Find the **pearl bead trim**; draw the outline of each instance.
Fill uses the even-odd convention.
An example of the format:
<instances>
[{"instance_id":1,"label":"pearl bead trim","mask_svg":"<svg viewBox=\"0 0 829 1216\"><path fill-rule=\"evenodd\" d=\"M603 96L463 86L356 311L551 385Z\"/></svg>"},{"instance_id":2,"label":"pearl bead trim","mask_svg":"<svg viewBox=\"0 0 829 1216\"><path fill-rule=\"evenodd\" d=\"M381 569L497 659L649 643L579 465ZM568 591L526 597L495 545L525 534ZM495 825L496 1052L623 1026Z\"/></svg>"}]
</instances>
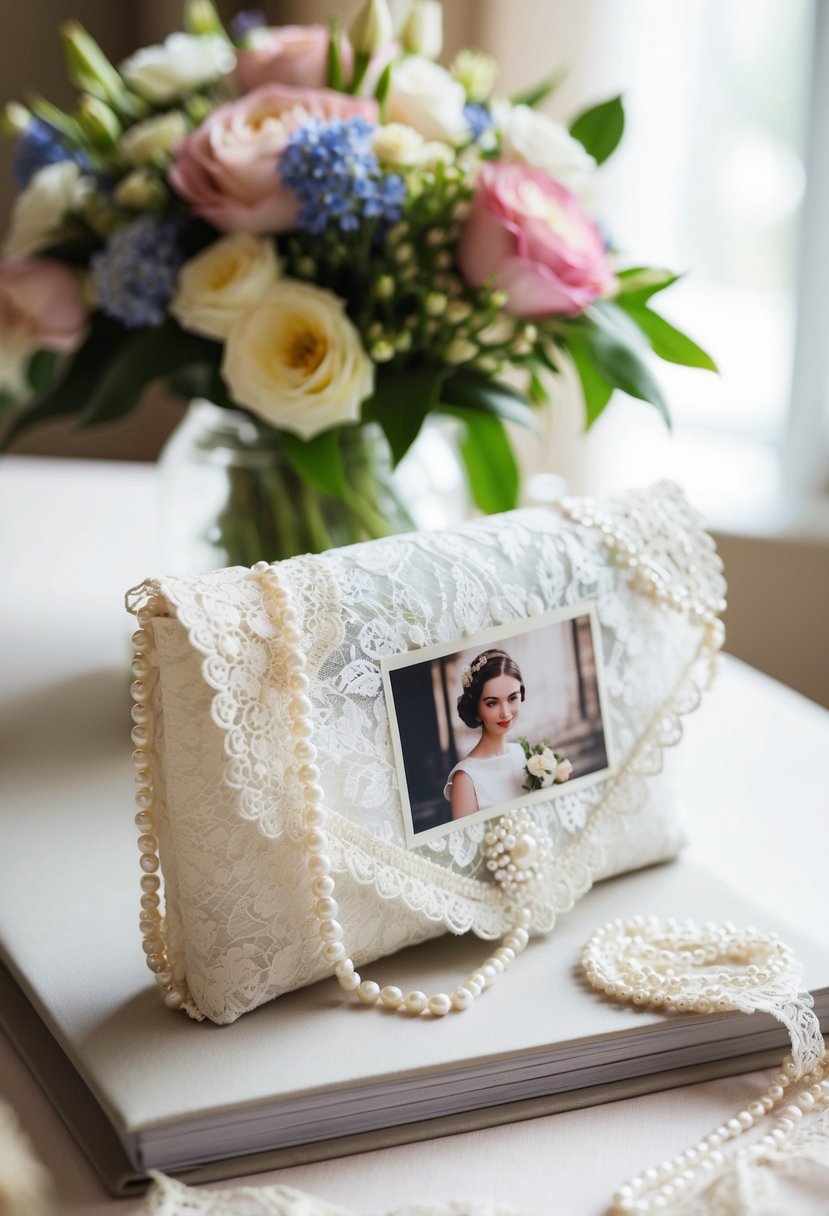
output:
<instances>
[{"instance_id":1,"label":"pearl bead trim","mask_svg":"<svg viewBox=\"0 0 829 1216\"><path fill-rule=\"evenodd\" d=\"M761 994L798 970L791 952L773 935L763 935L751 927L741 931L729 923L698 926L691 922L638 917L628 921L614 920L592 935L583 952L582 965L588 983L608 997L663 1011L707 1014L752 1007L751 993ZM801 1075L792 1055L787 1056L763 1094L680 1154L631 1178L614 1193L610 1210L615 1215L665 1211L726 1164L723 1146L752 1129L767 1116L775 1119L772 1129L751 1144L736 1150L736 1158L757 1158L778 1148L812 1107L829 1100L829 1052L824 1052L811 1070Z\"/></svg>"},{"instance_id":2,"label":"pearl bead trim","mask_svg":"<svg viewBox=\"0 0 829 1216\"><path fill-rule=\"evenodd\" d=\"M659 538L652 522L645 521L642 507L628 506L622 514L611 505L603 505L592 500L565 497L555 503L556 508L566 519L596 531L613 555L615 562L629 570L634 585L655 601L700 623L713 650L721 649L724 639L724 627L719 618L727 605L721 591L725 584L721 577L722 563L713 551L709 556L709 563L717 573L716 581L703 575L701 563L690 563L681 574L674 552L680 545L673 526L669 525L670 544L652 555L642 540L643 535ZM692 556L690 541L686 539L683 546L688 557ZM675 493L681 497L681 491L675 486ZM713 542L706 538L713 549Z\"/></svg>"},{"instance_id":3,"label":"pearl bead trim","mask_svg":"<svg viewBox=\"0 0 829 1216\"><path fill-rule=\"evenodd\" d=\"M152 660L153 640L149 627L153 618L164 604L156 598L150 600L137 614L139 628L132 636L135 651L131 667L134 680L131 686L133 727L131 736L135 749L132 756L135 773L136 790L134 798L137 809L135 824L139 831L141 910L139 925L146 962L162 992L165 1005L172 1010L185 1008L195 1016L199 1016L189 997L183 964L171 965L165 940L161 890L159 847L155 810L154 780L152 754L153 728L152 699L157 677L157 667Z\"/></svg>"},{"instance_id":4,"label":"pearl bead trim","mask_svg":"<svg viewBox=\"0 0 829 1216\"><path fill-rule=\"evenodd\" d=\"M346 950L344 929L336 918L339 910L325 825L327 817L313 737L312 706L308 696L310 685L295 611L274 567L261 560L251 568L263 588L266 604L282 645L291 698L288 708L289 730L293 740L294 765L303 791L302 817L304 830L302 846L315 900L313 909L317 922L322 955L331 966L341 988L364 1004L414 1016L426 1013L438 1019L453 1011L464 1012L509 966L528 943L531 915L527 909L518 909L515 925L506 933L499 947L449 993L439 992L430 996L418 989L405 993L395 985L382 986L373 980L362 980Z\"/></svg>"}]
</instances>

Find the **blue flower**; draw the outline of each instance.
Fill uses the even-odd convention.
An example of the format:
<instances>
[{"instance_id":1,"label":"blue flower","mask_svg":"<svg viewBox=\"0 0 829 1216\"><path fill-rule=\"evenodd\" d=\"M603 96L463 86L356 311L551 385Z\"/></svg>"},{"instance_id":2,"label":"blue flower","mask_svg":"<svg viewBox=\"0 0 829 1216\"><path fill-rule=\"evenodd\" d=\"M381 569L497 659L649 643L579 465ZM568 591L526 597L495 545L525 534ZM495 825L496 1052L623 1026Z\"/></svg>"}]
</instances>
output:
<instances>
[{"instance_id":1,"label":"blue flower","mask_svg":"<svg viewBox=\"0 0 829 1216\"><path fill-rule=\"evenodd\" d=\"M319 235L332 223L345 232L357 230L363 220L379 220L377 239L381 236L384 228L400 219L407 192L403 178L395 174L383 174L370 144L375 128L363 118L327 121L310 120L295 131L281 157L278 171L283 183L296 194L300 202L298 225L313 235Z\"/></svg>"},{"instance_id":2,"label":"blue flower","mask_svg":"<svg viewBox=\"0 0 829 1216\"><path fill-rule=\"evenodd\" d=\"M15 180L20 189L25 189L37 172L49 165L68 160L74 161L83 169L87 169L89 164L87 157L82 151L70 149L63 141L60 132L49 124L37 118L33 118L17 141L14 149L12 167Z\"/></svg>"},{"instance_id":3,"label":"blue flower","mask_svg":"<svg viewBox=\"0 0 829 1216\"><path fill-rule=\"evenodd\" d=\"M122 323L126 327L157 326L163 323L183 256L178 244L179 222L143 216L118 228L110 238L105 248L92 257L91 262L94 283L102 310Z\"/></svg>"},{"instance_id":4,"label":"blue flower","mask_svg":"<svg viewBox=\"0 0 829 1216\"><path fill-rule=\"evenodd\" d=\"M465 104L463 113L472 135L474 141L479 140L482 135L494 125L494 121L488 109L479 103L469 103Z\"/></svg>"},{"instance_id":5,"label":"blue flower","mask_svg":"<svg viewBox=\"0 0 829 1216\"><path fill-rule=\"evenodd\" d=\"M256 9L241 10L231 19L230 24L231 31L237 42L242 43L252 31L267 26L267 20L262 10Z\"/></svg>"}]
</instances>

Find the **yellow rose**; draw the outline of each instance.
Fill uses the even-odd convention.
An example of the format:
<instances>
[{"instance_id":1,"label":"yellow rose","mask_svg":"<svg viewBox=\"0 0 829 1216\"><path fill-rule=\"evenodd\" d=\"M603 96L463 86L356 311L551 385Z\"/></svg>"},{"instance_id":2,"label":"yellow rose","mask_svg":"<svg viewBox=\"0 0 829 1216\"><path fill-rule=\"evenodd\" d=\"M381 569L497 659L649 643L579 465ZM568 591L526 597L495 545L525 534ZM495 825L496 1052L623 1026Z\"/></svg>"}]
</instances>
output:
<instances>
[{"instance_id":1,"label":"yellow rose","mask_svg":"<svg viewBox=\"0 0 829 1216\"><path fill-rule=\"evenodd\" d=\"M169 308L184 329L212 338L225 339L236 322L252 310L279 278L280 266L272 240L239 233L221 238L186 263L179 273L176 293Z\"/></svg>"},{"instance_id":2,"label":"yellow rose","mask_svg":"<svg viewBox=\"0 0 829 1216\"><path fill-rule=\"evenodd\" d=\"M334 426L359 421L361 404L374 390L374 366L364 349L357 331L345 313L343 301L329 291L293 280L281 280L267 292L258 305L234 325L228 336L222 368L223 377L235 401L275 427L295 433L306 440Z\"/></svg>"}]
</instances>

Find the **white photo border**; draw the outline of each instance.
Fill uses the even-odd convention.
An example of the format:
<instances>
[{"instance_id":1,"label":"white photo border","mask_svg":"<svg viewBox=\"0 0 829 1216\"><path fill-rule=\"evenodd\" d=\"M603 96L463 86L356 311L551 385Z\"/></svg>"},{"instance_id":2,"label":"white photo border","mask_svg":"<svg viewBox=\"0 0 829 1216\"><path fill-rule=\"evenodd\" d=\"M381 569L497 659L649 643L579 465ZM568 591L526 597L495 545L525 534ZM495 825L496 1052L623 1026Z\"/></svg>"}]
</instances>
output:
<instances>
[{"instance_id":1,"label":"white photo border","mask_svg":"<svg viewBox=\"0 0 829 1216\"><path fill-rule=\"evenodd\" d=\"M577 788L583 789L613 777L617 769L614 743L608 725L604 662L596 599L591 599L558 608L543 614L493 627L475 634L464 635L451 642L422 647L378 660L382 679L403 814L403 824L407 848L418 848L429 840L463 830L466 826L496 818L514 808L550 801ZM418 832L414 832L414 824L390 672L404 667L418 665L474 648L481 648L555 624L585 616L589 618L599 705L607 763L605 767L564 783L525 793L515 799L486 808L464 818Z\"/></svg>"}]
</instances>

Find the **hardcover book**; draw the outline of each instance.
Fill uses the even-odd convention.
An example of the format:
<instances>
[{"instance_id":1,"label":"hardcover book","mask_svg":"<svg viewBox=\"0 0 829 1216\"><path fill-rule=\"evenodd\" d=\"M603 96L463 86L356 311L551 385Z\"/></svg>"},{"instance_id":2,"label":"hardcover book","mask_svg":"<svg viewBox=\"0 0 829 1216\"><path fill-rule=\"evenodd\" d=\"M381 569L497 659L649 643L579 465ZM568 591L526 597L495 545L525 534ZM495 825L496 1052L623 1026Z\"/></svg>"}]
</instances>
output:
<instances>
[{"instance_id":1,"label":"hardcover book","mask_svg":"<svg viewBox=\"0 0 829 1216\"><path fill-rule=\"evenodd\" d=\"M97 886L63 911L73 939L87 942L90 966L83 967L59 927L44 937L35 922L19 916L6 946L0 996L2 1022L113 1194L140 1188L144 1171L154 1167L197 1181L315 1160L554 1112L776 1063L786 1051L786 1031L767 1015L666 1016L603 999L581 980L578 963L589 933L606 920L640 914L724 920L766 928L763 911L697 865L680 860L600 884L545 938L534 940L498 985L470 1013L434 1021L379 1014L347 1000L330 980L281 997L227 1027L191 1022L164 1009L144 977L129 915L121 920L118 889L126 883L119 856L100 869ZM408 987L443 988L480 959L480 940L444 938L407 950L366 970ZM829 950L796 933L781 932L802 962L824 1028L829 1022ZM26 878L20 874L17 896L26 901Z\"/></svg>"}]
</instances>

